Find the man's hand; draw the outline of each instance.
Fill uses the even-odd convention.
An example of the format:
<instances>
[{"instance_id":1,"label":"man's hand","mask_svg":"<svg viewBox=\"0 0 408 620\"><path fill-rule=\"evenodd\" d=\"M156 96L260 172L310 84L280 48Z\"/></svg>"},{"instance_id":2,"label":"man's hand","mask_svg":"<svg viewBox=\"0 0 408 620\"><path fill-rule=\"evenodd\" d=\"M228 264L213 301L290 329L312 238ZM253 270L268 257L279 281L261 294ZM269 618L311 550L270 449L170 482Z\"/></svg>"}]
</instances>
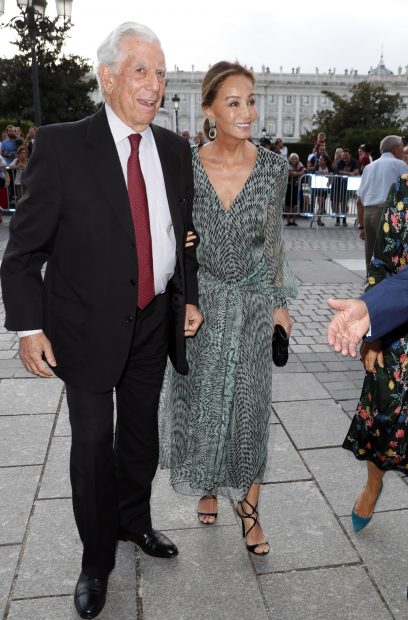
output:
<instances>
[{"instance_id":1,"label":"man's hand","mask_svg":"<svg viewBox=\"0 0 408 620\"><path fill-rule=\"evenodd\" d=\"M191 337L195 335L203 321L203 317L201 313L195 305L190 304L186 304L185 309L185 316L184 333L185 337Z\"/></svg>"},{"instance_id":2,"label":"man's hand","mask_svg":"<svg viewBox=\"0 0 408 620\"><path fill-rule=\"evenodd\" d=\"M327 337L329 344L333 347L336 352L340 352L345 356L349 355L352 357L356 357L356 347L358 343L370 328L370 319L367 306L362 300L354 299L338 300L331 298L328 301L329 306L337 311L329 324Z\"/></svg>"},{"instance_id":3,"label":"man's hand","mask_svg":"<svg viewBox=\"0 0 408 620\"><path fill-rule=\"evenodd\" d=\"M57 366L50 342L43 332L27 336L21 337L19 341L19 354L22 362L27 371L44 378L49 378L53 376L52 372L47 366L43 360L43 352L49 365L53 367Z\"/></svg>"},{"instance_id":4,"label":"man's hand","mask_svg":"<svg viewBox=\"0 0 408 620\"><path fill-rule=\"evenodd\" d=\"M285 330L288 336L290 336L291 331L293 323L293 319L290 316L287 308L273 308L273 320L274 324L280 324Z\"/></svg>"}]
</instances>

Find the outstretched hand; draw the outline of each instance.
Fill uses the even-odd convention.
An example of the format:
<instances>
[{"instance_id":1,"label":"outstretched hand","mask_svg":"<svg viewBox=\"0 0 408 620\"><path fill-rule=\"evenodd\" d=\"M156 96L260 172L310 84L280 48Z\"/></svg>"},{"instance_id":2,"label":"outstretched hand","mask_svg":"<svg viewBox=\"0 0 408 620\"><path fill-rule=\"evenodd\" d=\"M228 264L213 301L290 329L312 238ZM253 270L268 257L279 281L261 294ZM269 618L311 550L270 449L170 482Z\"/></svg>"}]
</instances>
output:
<instances>
[{"instance_id":1,"label":"outstretched hand","mask_svg":"<svg viewBox=\"0 0 408 620\"><path fill-rule=\"evenodd\" d=\"M349 355L352 357L356 357L356 348L361 339L365 336L370 327L370 319L367 306L362 300L356 299L343 299L337 300L329 297L328 303L331 308L337 311L329 323L327 336L329 344L333 347L336 352L340 352L345 356Z\"/></svg>"}]
</instances>

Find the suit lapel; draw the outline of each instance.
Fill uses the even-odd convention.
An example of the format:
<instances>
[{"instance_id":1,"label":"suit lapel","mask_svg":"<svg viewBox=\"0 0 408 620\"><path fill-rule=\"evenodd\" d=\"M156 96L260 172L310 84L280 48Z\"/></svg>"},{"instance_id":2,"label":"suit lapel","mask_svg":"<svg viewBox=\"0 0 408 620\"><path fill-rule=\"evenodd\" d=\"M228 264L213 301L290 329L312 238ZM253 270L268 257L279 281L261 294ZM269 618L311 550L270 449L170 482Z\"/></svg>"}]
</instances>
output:
<instances>
[{"instance_id":1,"label":"suit lapel","mask_svg":"<svg viewBox=\"0 0 408 620\"><path fill-rule=\"evenodd\" d=\"M125 180L114 140L110 130L104 106L92 117L87 134L87 143L90 150L89 163L89 171L94 176L102 191L104 197L115 211L118 220L129 237L134 241L134 231L129 202L128 194Z\"/></svg>"}]
</instances>

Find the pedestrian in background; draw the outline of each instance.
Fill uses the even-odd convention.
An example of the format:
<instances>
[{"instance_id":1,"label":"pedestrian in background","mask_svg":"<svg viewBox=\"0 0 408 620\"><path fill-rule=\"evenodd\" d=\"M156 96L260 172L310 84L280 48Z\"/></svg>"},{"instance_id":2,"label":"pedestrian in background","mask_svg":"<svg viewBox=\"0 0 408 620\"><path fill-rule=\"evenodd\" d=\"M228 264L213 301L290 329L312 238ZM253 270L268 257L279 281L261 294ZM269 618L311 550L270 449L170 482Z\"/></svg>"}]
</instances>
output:
<instances>
[{"instance_id":1,"label":"pedestrian in background","mask_svg":"<svg viewBox=\"0 0 408 620\"><path fill-rule=\"evenodd\" d=\"M400 136L392 135L385 137L380 144L381 157L365 167L357 194L357 208L360 234L360 238L365 241L365 257L367 271L370 263L382 213L388 193L393 182L402 174L408 172L408 166L403 160L403 152L404 146Z\"/></svg>"}]
</instances>

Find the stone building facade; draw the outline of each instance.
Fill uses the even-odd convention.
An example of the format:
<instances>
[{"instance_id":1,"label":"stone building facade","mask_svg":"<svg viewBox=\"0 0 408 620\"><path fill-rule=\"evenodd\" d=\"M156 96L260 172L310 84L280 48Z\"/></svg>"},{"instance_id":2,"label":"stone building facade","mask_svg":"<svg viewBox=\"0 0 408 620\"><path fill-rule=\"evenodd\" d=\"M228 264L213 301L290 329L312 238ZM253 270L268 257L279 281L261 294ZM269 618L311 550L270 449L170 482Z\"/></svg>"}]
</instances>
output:
<instances>
[{"instance_id":1,"label":"stone building facade","mask_svg":"<svg viewBox=\"0 0 408 620\"><path fill-rule=\"evenodd\" d=\"M389 94L399 93L403 98L406 108L400 112L403 118L408 118L408 64L404 70L400 66L395 74L385 67L382 55L378 66L369 70L367 74L363 75L352 69L346 70L341 74L331 69L326 73L321 73L317 67L314 74L301 73L299 68L293 68L291 73L271 73L268 67L262 67L262 72L255 73L256 81L255 91L258 113L258 119L253 128L253 139L259 138L263 128L271 138L282 137L286 143L297 142L304 131L312 129L313 116L318 110L331 108L331 101L320 92L326 89L335 92L341 96L347 96L351 86L362 81L383 84ZM163 107L158 114L155 122L172 130L176 130L176 117L172 98L176 93L180 99L178 113L179 133L187 129L193 137L203 126L203 114L201 108L201 83L204 75L202 71L183 71L178 69L167 73L167 84Z\"/></svg>"}]
</instances>

